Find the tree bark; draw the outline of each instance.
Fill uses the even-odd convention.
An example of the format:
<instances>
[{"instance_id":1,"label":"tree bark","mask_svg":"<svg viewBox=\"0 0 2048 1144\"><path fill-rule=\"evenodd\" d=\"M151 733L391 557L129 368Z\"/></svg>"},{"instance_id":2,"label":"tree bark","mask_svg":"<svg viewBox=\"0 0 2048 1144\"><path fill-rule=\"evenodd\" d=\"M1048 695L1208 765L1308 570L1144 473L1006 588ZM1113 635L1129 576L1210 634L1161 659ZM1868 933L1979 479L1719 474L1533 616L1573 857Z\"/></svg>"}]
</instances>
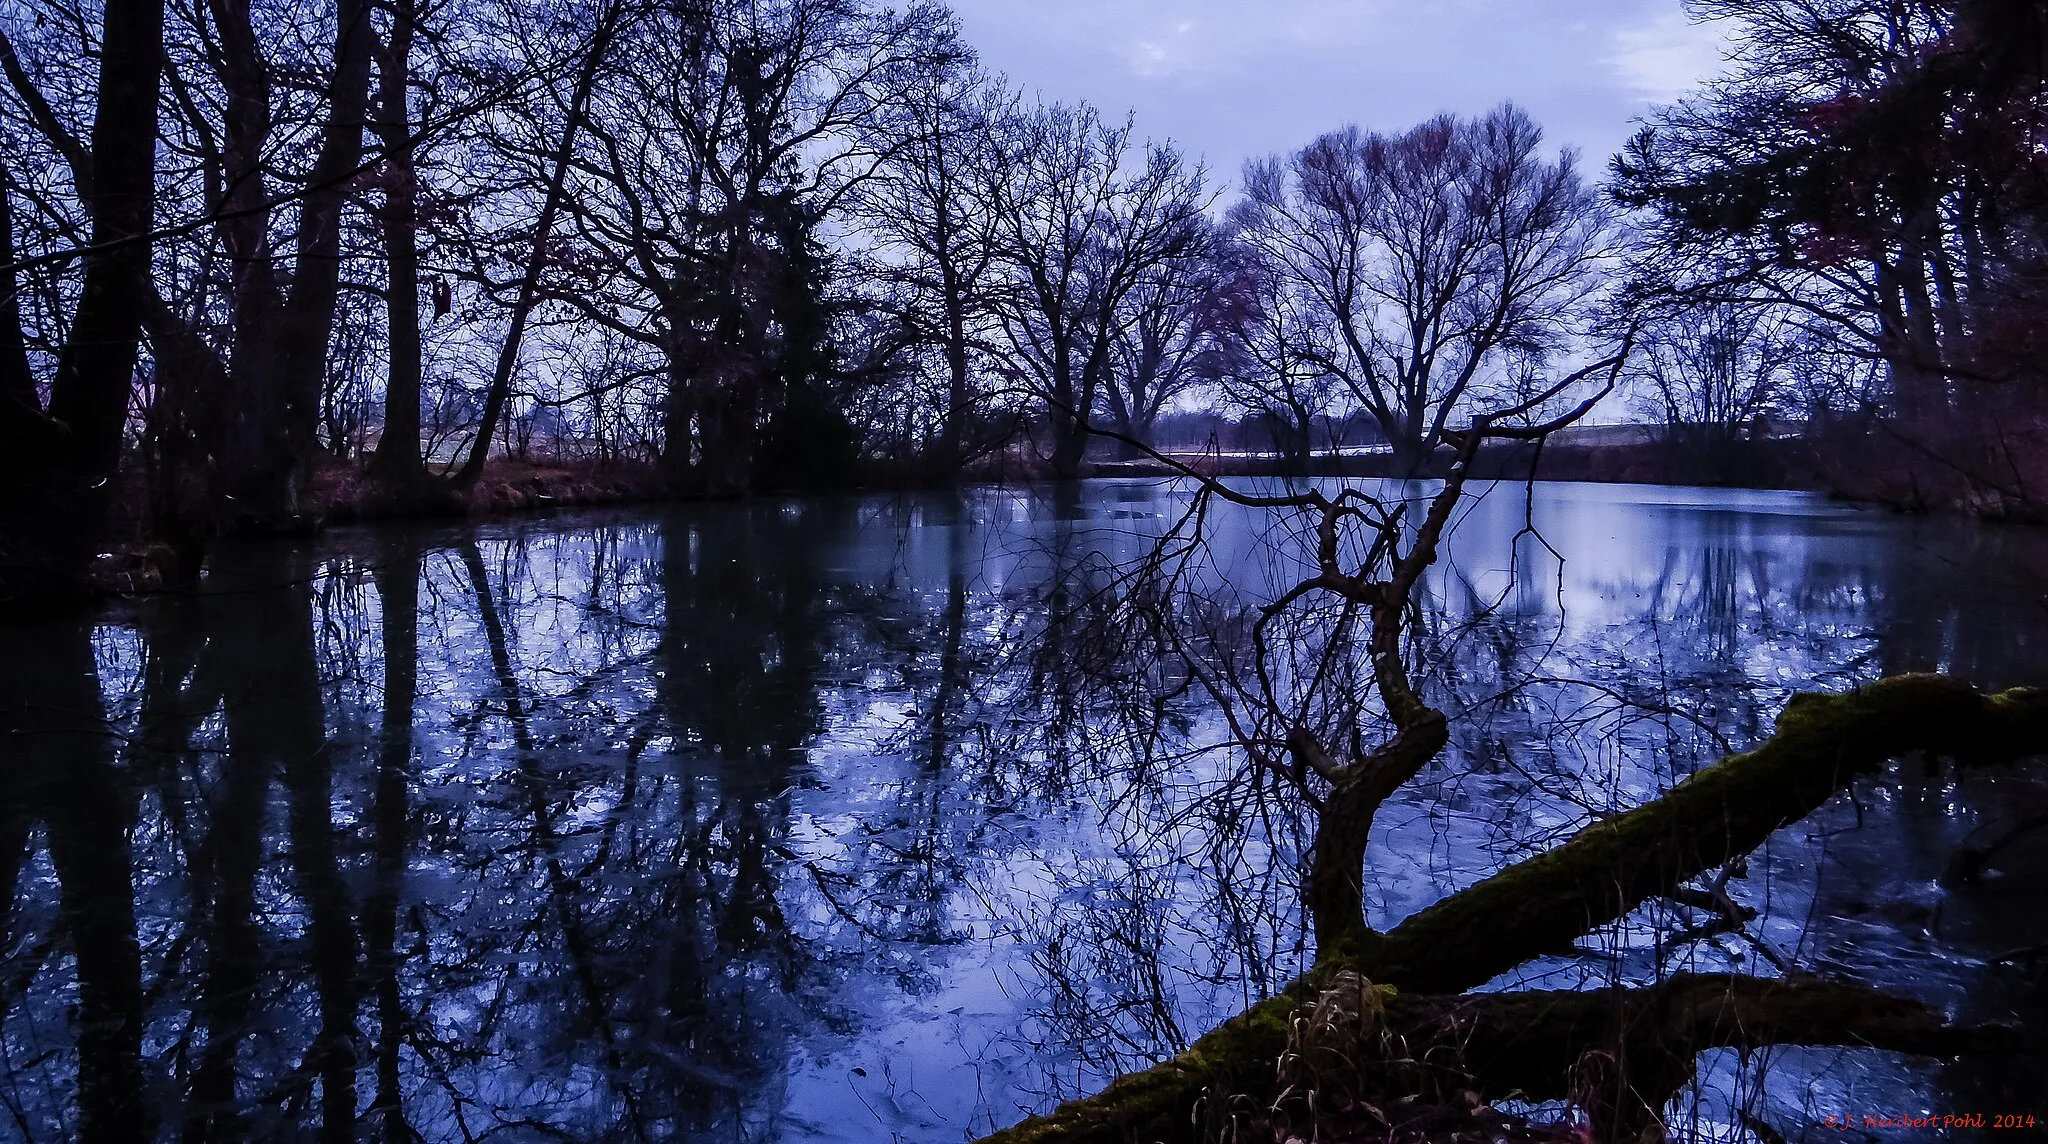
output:
<instances>
[{"instance_id":1,"label":"tree bark","mask_svg":"<svg viewBox=\"0 0 2048 1144\"><path fill-rule=\"evenodd\" d=\"M1345 972L1296 1017L1278 1076L1290 1089L1278 1107L1282 1116L1309 1118L1347 1107L1363 1122L1361 1102L1398 1121L1470 1114L1465 1092L1487 1099L1570 1100L1590 1116L1591 1138L1602 1141L1664 1140L1663 1108L1693 1077L1698 1053L1719 1048L1755 1049L1773 1045L1855 1046L1923 1056L2013 1052L2023 1046L2019 1029L2006 1026L1958 1026L1915 1001L1892 997L1863 985L1807 978L1775 979L1729 974L1680 974L1648 987L1441 996L1390 991Z\"/></svg>"},{"instance_id":2,"label":"tree bark","mask_svg":"<svg viewBox=\"0 0 2048 1144\"><path fill-rule=\"evenodd\" d=\"M11 402L20 410L0 416L26 416L42 412L42 401L30 367L20 307L20 279L13 267L15 256L13 233L12 194L5 182L0 180L0 267L5 267L0 273L0 402Z\"/></svg>"},{"instance_id":3,"label":"tree bark","mask_svg":"<svg viewBox=\"0 0 2048 1144\"><path fill-rule=\"evenodd\" d=\"M225 94L221 154L223 189L217 233L232 273L232 337L220 415L210 443L218 457L213 498L228 519L248 512L271 495L273 457L282 450L283 401L276 374L283 295L279 259L271 236L269 194L264 154L272 127L270 73L250 12L250 0L213 0L209 5L218 41L216 69Z\"/></svg>"},{"instance_id":4,"label":"tree bark","mask_svg":"<svg viewBox=\"0 0 2048 1144\"><path fill-rule=\"evenodd\" d=\"M982 1144L1174 1144L1228 1137L1273 1118L1312 1117L1337 1108L1366 1123L1365 1103L1387 1116L1417 1119L1448 1111L1469 1112L1466 1092L1484 1099L1572 1100L1589 1112L1596 1141L1632 1140L1661 1125L1662 1106L1693 1076L1696 1054L1716 1048L1754 1049L1772 1045L1847 1046L1934 1057L2017 1052L2025 1037L2014 1027L1953 1025L1925 1006L1852 983L1718 974L1679 975L1650 987L1457 995L1411 994L1369 984L1357 974L1326 965L1213 1031L1167 1062L1117 1079L1101 1092L987 1136Z\"/></svg>"},{"instance_id":5,"label":"tree bark","mask_svg":"<svg viewBox=\"0 0 2048 1144\"><path fill-rule=\"evenodd\" d=\"M1363 876L1366 849L1380 799L1375 798L1361 779L1349 778L1339 780L1324 797L1311 850L1303 902L1310 919L1318 958L1333 956L1344 950L1358 951L1372 936L1364 920Z\"/></svg>"},{"instance_id":6,"label":"tree bark","mask_svg":"<svg viewBox=\"0 0 2048 1144\"><path fill-rule=\"evenodd\" d=\"M155 370L155 392L145 449L150 497L145 533L157 550L155 567L165 587L190 587L198 581L216 508L210 497L222 448L225 403L231 378L227 364L194 325L172 311L159 295L152 295L142 318Z\"/></svg>"},{"instance_id":7,"label":"tree bark","mask_svg":"<svg viewBox=\"0 0 2048 1144\"><path fill-rule=\"evenodd\" d=\"M311 171L301 204L290 295L281 314L277 381L283 399L282 452L264 498L251 507L259 525L283 523L303 512L300 500L315 442L329 347L338 302L342 211L352 192L356 170L361 164L369 96L369 77L376 46L367 0L337 0L332 90L321 148Z\"/></svg>"},{"instance_id":8,"label":"tree bark","mask_svg":"<svg viewBox=\"0 0 2048 1144\"><path fill-rule=\"evenodd\" d=\"M1476 987L1534 957L1566 950L1582 934L1623 916L1636 906L1761 845L1776 830L1805 818L1851 781L1906 752L1925 751L1972 763L2009 760L2048 749L2048 690L2018 689L1986 697L1958 680L1935 675L1904 675L1846 693L1796 695L1781 715L1774 735L1752 750L1710 765L1643 807L1593 825L1553 850L1537 855L1417 913L1390 931L1372 957L1373 979L1411 990L1449 992Z\"/></svg>"},{"instance_id":9,"label":"tree bark","mask_svg":"<svg viewBox=\"0 0 2048 1144\"><path fill-rule=\"evenodd\" d=\"M947 251L942 278L946 326L944 352L947 366L947 392L945 416L941 432L940 456L946 478L956 478L968 461L967 420L973 409L973 400L966 312L966 288Z\"/></svg>"}]
</instances>

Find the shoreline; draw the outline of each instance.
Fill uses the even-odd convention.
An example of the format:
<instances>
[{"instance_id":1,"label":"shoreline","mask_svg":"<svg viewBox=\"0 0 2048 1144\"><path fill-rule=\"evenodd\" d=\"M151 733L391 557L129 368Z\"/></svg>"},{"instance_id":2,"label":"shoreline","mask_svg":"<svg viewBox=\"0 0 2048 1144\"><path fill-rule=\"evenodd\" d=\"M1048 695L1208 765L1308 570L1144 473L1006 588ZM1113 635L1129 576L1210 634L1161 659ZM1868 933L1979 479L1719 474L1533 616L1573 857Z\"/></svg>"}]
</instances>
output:
<instances>
[{"instance_id":1,"label":"shoreline","mask_svg":"<svg viewBox=\"0 0 2048 1144\"><path fill-rule=\"evenodd\" d=\"M479 521L563 509L681 503L837 492L887 492L954 487L1011 486L1050 479L1026 465L997 464L948 482L908 480L902 473L873 473L831 488L790 488L724 496L672 491L656 464L648 462L497 458L469 489L455 490L436 477L417 490L395 492L372 477L362 462L330 462L313 475L307 512L284 528L232 531L218 540L316 534L333 527L405 522ZM1817 492L1835 500L1904 515L1953 516L1987 523L2048 524L2048 506L2003 503L1904 503L1877 493L1860 493L1829 477L1824 451L1809 440L1788 438L1752 444L1714 470L1688 462L1669 447L1655 444L1508 446L1482 452L1472 474L1477 479ZM1392 478L1390 458L1382 454L1312 456L1304 465L1275 457L1177 456L1203 477ZM173 590L178 582L164 573L175 558L163 544L140 540L106 555L92 569L89 594L128 596ZM1082 479L1174 479L1184 475L1151 458L1087 461ZM1424 478L1442 476L1433 465Z\"/></svg>"},{"instance_id":2,"label":"shoreline","mask_svg":"<svg viewBox=\"0 0 2048 1144\"><path fill-rule=\"evenodd\" d=\"M1689 461L1662 444L1548 445L1539 448L1529 442L1483 448L1473 465L1475 479L1555 481L1836 492L1823 474L1816 448L1808 441L1782 438L1744 447L1716 467ZM1390 478L1398 476L1388 454L1321 455L1291 464L1278 457L1209 456L1185 454L1174 456L1204 477L1253 477L1296 476L1355 478ZM1113 477L1177 476L1168 465L1143 457L1095 463L1093 475ZM1441 456L1417 476L1441 478L1445 459Z\"/></svg>"}]
</instances>

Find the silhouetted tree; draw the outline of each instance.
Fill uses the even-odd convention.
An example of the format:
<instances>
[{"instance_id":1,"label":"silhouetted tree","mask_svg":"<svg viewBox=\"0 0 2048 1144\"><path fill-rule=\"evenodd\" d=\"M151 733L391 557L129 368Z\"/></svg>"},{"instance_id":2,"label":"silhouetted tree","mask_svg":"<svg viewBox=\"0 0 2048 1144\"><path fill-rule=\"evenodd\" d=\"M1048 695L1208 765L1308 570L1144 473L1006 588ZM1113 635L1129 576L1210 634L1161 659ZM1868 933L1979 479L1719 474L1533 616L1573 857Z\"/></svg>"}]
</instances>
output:
<instances>
[{"instance_id":1,"label":"silhouetted tree","mask_svg":"<svg viewBox=\"0 0 2048 1144\"><path fill-rule=\"evenodd\" d=\"M1078 477L1091 418L1118 363L1119 344L1131 319L1131 296L1175 260L1196 256L1207 233L1205 172L1170 144L1139 144L1132 124L1106 125L1092 107L1040 106L1019 108L1002 119L985 193L996 224L995 246L1003 275L995 301L1008 344L1004 367L1018 386L1042 405L1050 439L1050 466L1056 478Z\"/></svg>"},{"instance_id":2,"label":"silhouetted tree","mask_svg":"<svg viewBox=\"0 0 2048 1144\"><path fill-rule=\"evenodd\" d=\"M16 94L69 158L72 185L90 221L90 244L82 253L85 268L77 299L48 387L47 406L32 381L26 385L17 294L0 313L0 355L6 358L7 389L0 396L0 506L0 604L76 593L100 544L122 465L123 442L152 263L159 81L164 51L163 0L111 0L103 8L89 150L64 128L20 65L11 42L0 40L0 59ZM0 195L11 194L19 179L10 172Z\"/></svg>"},{"instance_id":3,"label":"silhouetted tree","mask_svg":"<svg viewBox=\"0 0 2048 1144\"><path fill-rule=\"evenodd\" d=\"M1568 149L1554 162L1540 155L1541 132L1521 109L1507 104L1475 120L1441 116L1395 136L1347 129L1323 136L1286 159L1255 160L1245 169L1245 198L1229 216L1242 257L1260 259L1271 284L1257 295L1286 290L1309 335L1287 348L1303 365L1338 379L1356 402L1377 420L1402 472L1418 472L1429 446L1454 419L1516 404L1529 371L1572 344L1610 240L1608 213L1576 172L1576 156ZM1296 361L1278 359L1273 366L1292 370Z\"/></svg>"}]
</instances>

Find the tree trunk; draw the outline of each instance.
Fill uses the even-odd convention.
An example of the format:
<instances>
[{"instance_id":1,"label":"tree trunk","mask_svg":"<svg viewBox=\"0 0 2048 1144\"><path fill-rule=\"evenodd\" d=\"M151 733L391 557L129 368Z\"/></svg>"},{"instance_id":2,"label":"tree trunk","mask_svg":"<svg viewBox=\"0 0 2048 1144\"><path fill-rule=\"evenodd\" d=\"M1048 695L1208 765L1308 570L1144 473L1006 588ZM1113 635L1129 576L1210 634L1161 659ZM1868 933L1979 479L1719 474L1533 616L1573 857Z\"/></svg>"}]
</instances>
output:
<instances>
[{"instance_id":1,"label":"tree trunk","mask_svg":"<svg viewBox=\"0 0 2048 1144\"><path fill-rule=\"evenodd\" d=\"M691 385L691 372L678 346L665 347L667 388L662 401L663 438L659 460L665 479L671 490L694 489L690 478L702 468L695 449L697 439L696 424L695 388Z\"/></svg>"},{"instance_id":2,"label":"tree trunk","mask_svg":"<svg viewBox=\"0 0 2048 1144\"><path fill-rule=\"evenodd\" d=\"M1648 988L1440 996L1398 992L1333 967L1320 970L1212 1031L1188 1050L1152 1069L1118 1078L1105 1091L989 1135L983 1144L1188 1144L1219 1139L1351 1138L1345 1130L1361 1128L1385 1138L1433 1138L1425 1130L1470 1126L1475 1111L1464 1094L1487 1099L1571 1099L1593 1114L1593 1140L1638 1140L1643 1129L1661 1126L1662 1105L1691 1078L1697 1053L1717 1048L1753 1049L1775 1044L1867 1047L1925 1056L2014 1052L2023 1038L2012 1028L1951 1025L1923 1006L1858 985L1726 975L1680 975Z\"/></svg>"},{"instance_id":3,"label":"tree trunk","mask_svg":"<svg viewBox=\"0 0 2048 1144\"><path fill-rule=\"evenodd\" d=\"M1359 778L1340 779L1324 797L1310 854L1310 865L1303 893L1303 902L1311 921L1318 959L1360 949L1371 935L1364 921L1363 883L1365 855L1375 813L1382 799Z\"/></svg>"},{"instance_id":4,"label":"tree trunk","mask_svg":"<svg viewBox=\"0 0 2048 1144\"><path fill-rule=\"evenodd\" d=\"M972 408L972 396L964 297L965 289L956 271L949 265L944 272L945 303L947 322L945 353L947 364L947 406L940 447L940 457L947 477L956 477L967 462L966 421Z\"/></svg>"},{"instance_id":5,"label":"tree trunk","mask_svg":"<svg viewBox=\"0 0 2048 1144\"><path fill-rule=\"evenodd\" d=\"M1392 435L1389 439L1390 447L1391 476L1402 479L1412 479L1426 476L1432 453L1428 445L1418 439Z\"/></svg>"},{"instance_id":6,"label":"tree trunk","mask_svg":"<svg viewBox=\"0 0 2048 1144\"><path fill-rule=\"evenodd\" d=\"M1531 958L1565 950L1582 934L1622 917L1636 906L1761 845L1772 833L1809 815L1851 781L1904 753L1923 750L1969 762L2003 761L2048 749L2048 692L2020 689L1986 697L1959 681L1936 675L1904 675L1846 693L1796 695L1780 716L1775 734L1752 750L1704 768L1650 804L1588 827L1563 845L1519 863L1416 914L1390 931L1373 957L1374 979L1409 989L1446 992L1475 987Z\"/></svg>"},{"instance_id":7,"label":"tree trunk","mask_svg":"<svg viewBox=\"0 0 2048 1144\"><path fill-rule=\"evenodd\" d=\"M1806 978L1774 979L1728 974L1680 974L1648 987L1435 996L1386 990L1348 972L1336 974L1310 1004L1298 1009L1275 1077L1264 1077L1267 1093L1280 1084L1288 1089L1272 1107L1294 1135L1341 1136L1347 1119L1362 1127L1373 1122L1360 1106L1369 1105L1404 1129L1388 1135L1431 1139L1463 1120L1476 1119L1466 1092L1485 1099L1570 1100L1588 1114L1593 1141L1665 1140L1664 1106L1694 1077L1698 1053L1727 1047L1748 1051L1774 1045L1855 1046L1923 1056L2016 1052L2024 1041L2015 1027L1953 1026L1925 1006L1862 985Z\"/></svg>"},{"instance_id":8,"label":"tree trunk","mask_svg":"<svg viewBox=\"0 0 2048 1144\"><path fill-rule=\"evenodd\" d=\"M1060 480L1070 480L1080 477L1088 439L1086 419L1069 408L1057 406L1050 411L1050 426L1053 437L1053 448L1050 461L1053 478Z\"/></svg>"},{"instance_id":9,"label":"tree trunk","mask_svg":"<svg viewBox=\"0 0 2048 1144\"><path fill-rule=\"evenodd\" d=\"M1289 475L1304 475L1310 470L1313 452L1312 414L1298 410L1269 411L1267 419L1272 445L1277 454L1282 473Z\"/></svg>"},{"instance_id":10,"label":"tree trunk","mask_svg":"<svg viewBox=\"0 0 2048 1144\"><path fill-rule=\"evenodd\" d=\"M553 153L552 166L517 295L508 320L508 328L496 358L477 433L454 480L459 487L472 487L482 474L494 431L509 399L509 393L527 323L538 298L540 281L554 224L561 209L575 142L608 47L618 26L619 14L608 9L601 17L577 80L561 136Z\"/></svg>"},{"instance_id":11,"label":"tree trunk","mask_svg":"<svg viewBox=\"0 0 2048 1144\"><path fill-rule=\"evenodd\" d=\"M153 359L155 391L144 442L149 498L144 533L154 552L154 569L162 586L190 588L199 578L215 509L209 498L220 441L220 412L229 376L224 362L196 328L171 312L160 296L151 296L142 321Z\"/></svg>"},{"instance_id":12,"label":"tree trunk","mask_svg":"<svg viewBox=\"0 0 2048 1144\"><path fill-rule=\"evenodd\" d=\"M243 506L257 527L283 526L304 512L302 497L316 440L322 394L338 298L342 214L361 162L368 107L369 74L376 47L368 0L337 0L333 82L322 144L301 203L291 291L281 314L276 383L282 398L281 453L272 459L271 483L257 492L257 501Z\"/></svg>"},{"instance_id":13,"label":"tree trunk","mask_svg":"<svg viewBox=\"0 0 2048 1144\"><path fill-rule=\"evenodd\" d=\"M222 131L221 161L224 190L217 233L232 273L232 340L213 447L218 459L212 498L227 524L254 512L255 506L272 498L283 422L282 401L276 374L282 293L279 260L270 232L270 206L265 154L272 125L269 68L251 17L249 0L224 0L211 6L219 44L216 68L226 95Z\"/></svg>"},{"instance_id":14,"label":"tree trunk","mask_svg":"<svg viewBox=\"0 0 2048 1144\"><path fill-rule=\"evenodd\" d=\"M108 0L105 7L86 207L91 217L91 247L74 317L54 375L48 412L14 400L0 401L0 486L8 490L0 509L0 604L80 594L92 555L102 544L117 480L151 266L159 87L163 56L163 0Z\"/></svg>"},{"instance_id":15,"label":"tree trunk","mask_svg":"<svg viewBox=\"0 0 2048 1144\"><path fill-rule=\"evenodd\" d=\"M15 257L11 192L4 181L0 181L0 268L0 319L0 402L13 403L18 409L0 417L23 417L42 413L42 401L31 370L21 316L19 276L13 268Z\"/></svg>"},{"instance_id":16,"label":"tree trunk","mask_svg":"<svg viewBox=\"0 0 2048 1144\"><path fill-rule=\"evenodd\" d=\"M409 66L414 37L415 5L412 0L394 0L390 38L381 59L379 78L380 113L375 127L383 153L383 198L380 220L388 268L386 300L389 362L382 430L371 467L380 478L402 493L417 489L426 475L421 454L422 344L419 310L419 271L416 176L409 110Z\"/></svg>"}]
</instances>

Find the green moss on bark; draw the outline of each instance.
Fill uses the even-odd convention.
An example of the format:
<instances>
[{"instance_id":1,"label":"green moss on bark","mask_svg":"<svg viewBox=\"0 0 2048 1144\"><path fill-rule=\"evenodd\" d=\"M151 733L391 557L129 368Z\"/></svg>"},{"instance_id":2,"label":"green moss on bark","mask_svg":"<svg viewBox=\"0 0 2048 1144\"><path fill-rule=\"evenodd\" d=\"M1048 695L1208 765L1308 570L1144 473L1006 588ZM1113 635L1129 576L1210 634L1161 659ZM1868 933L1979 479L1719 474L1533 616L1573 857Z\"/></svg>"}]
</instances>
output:
<instances>
[{"instance_id":1,"label":"green moss on bark","mask_svg":"<svg viewBox=\"0 0 2048 1144\"><path fill-rule=\"evenodd\" d=\"M1638 905L1758 847L1776 830L1806 817L1852 780L1909 751L1928 751L1974 765L2048 751L2048 692L2024 688L1986 697L1959 681L1936 675L1904 675L1839 695L1800 694L1787 705L1770 740L1705 768L1651 803L1588 827L1564 844L1521 862L1418 913L1387 933L1366 968L1374 979L1419 992L1450 993L1472 988L1537 956L1564 951L1587 932L1625 915Z\"/></svg>"},{"instance_id":2,"label":"green moss on bark","mask_svg":"<svg viewBox=\"0 0 2048 1144\"><path fill-rule=\"evenodd\" d=\"M1285 990L1218 1026L1177 1056L1145 1070L1120 1077L1095 1096L1064 1103L1048 1115L1031 1118L987 1137L982 1144L1041 1144L1052 1141L1143 1142L1206 1138L1236 1114L1248 1111L1234 1098L1251 1093L1270 1093L1279 1056L1285 1051L1295 1011L1314 998L1335 967L1326 964L1290 984Z\"/></svg>"}]
</instances>

